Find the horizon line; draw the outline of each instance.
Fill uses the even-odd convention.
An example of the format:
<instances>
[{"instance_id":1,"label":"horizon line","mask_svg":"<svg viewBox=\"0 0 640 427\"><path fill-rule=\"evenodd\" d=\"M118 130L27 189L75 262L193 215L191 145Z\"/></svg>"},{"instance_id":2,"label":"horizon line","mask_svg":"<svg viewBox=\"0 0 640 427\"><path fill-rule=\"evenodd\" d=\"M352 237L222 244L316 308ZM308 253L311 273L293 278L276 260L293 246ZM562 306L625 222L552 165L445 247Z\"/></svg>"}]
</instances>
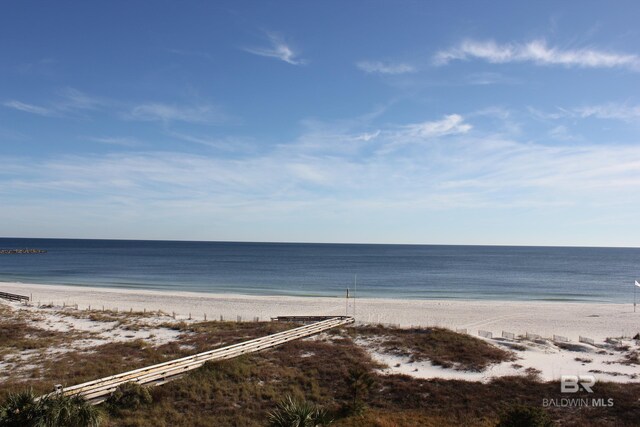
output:
<instances>
[{"instance_id":1,"label":"horizon line","mask_svg":"<svg viewBox=\"0 0 640 427\"><path fill-rule=\"evenodd\" d=\"M0 239L29 239L52 240L87 240L110 241L127 241L150 242L171 242L194 243L236 243L259 244L288 244L311 245L377 245L382 246L386 245L391 246L461 246L484 247L523 247L546 248L597 248L620 249L639 249L640 247L634 246L609 246L587 245L563 245L507 244L472 244L442 243L397 243L367 242L323 242L301 241L262 241L240 240L198 240L168 239L110 238L97 238L55 237L30 237L0 236Z\"/></svg>"}]
</instances>

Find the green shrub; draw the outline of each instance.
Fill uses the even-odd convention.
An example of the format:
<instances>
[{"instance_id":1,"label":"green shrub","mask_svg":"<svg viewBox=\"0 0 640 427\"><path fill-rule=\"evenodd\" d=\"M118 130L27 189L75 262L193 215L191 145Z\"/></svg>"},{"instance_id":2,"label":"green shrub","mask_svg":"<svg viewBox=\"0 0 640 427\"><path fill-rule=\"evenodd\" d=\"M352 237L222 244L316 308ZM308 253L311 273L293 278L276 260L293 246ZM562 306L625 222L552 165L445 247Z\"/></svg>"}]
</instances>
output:
<instances>
[{"instance_id":1,"label":"green shrub","mask_svg":"<svg viewBox=\"0 0 640 427\"><path fill-rule=\"evenodd\" d=\"M122 409L136 410L142 406L152 403L152 397L147 388L131 381L118 386L111 396L107 400L106 402L109 408L116 411Z\"/></svg>"},{"instance_id":2,"label":"green shrub","mask_svg":"<svg viewBox=\"0 0 640 427\"><path fill-rule=\"evenodd\" d=\"M0 426L5 427L18 427L35 425L35 421L37 417L37 405L35 401L35 396L32 389L16 393L10 393L5 400L0 408Z\"/></svg>"},{"instance_id":3,"label":"green shrub","mask_svg":"<svg viewBox=\"0 0 640 427\"><path fill-rule=\"evenodd\" d=\"M0 427L99 427L103 416L97 408L78 396L71 397L60 394L54 394L43 397L37 400L33 392L29 390L10 394L0 408Z\"/></svg>"},{"instance_id":4,"label":"green shrub","mask_svg":"<svg viewBox=\"0 0 640 427\"><path fill-rule=\"evenodd\" d=\"M364 400L368 395L375 385L375 381L372 375L365 368L351 368L349 371L349 375L347 378L347 382L351 395L351 406L348 412L357 415L361 415L364 411L366 407Z\"/></svg>"},{"instance_id":5,"label":"green shrub","mask_svg":"<svg viewBox=\"0 0 640 427\"><path fill-rule=\"evenodd\" d=\"M300 401L293 399L289 394L284 400L280 402L275 410L269 413L268 418L270 427L318 427L331 425L332 421L328 416L325 410L305 401Z\"/></svg>"}]
</instances>

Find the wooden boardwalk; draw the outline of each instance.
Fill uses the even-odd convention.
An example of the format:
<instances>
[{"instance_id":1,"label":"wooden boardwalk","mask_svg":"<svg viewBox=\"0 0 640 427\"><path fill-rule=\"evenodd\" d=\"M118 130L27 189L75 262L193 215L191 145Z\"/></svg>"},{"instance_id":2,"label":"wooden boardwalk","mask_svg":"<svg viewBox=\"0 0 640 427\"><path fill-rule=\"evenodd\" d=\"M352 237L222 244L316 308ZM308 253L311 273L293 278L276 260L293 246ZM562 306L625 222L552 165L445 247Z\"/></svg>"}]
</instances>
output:
<instances>
[{"instance_id":1,"label":"wooden boardwalk","mask_svg":"<svg viewBox=\"0 0 640 427\"><path fill-rule=\"evenodd\" d=\"M201 367L205 362L229 359L245 354L253 353L274 347L290 341L310 336L332 328L352 323L355 319L346 316L326 317L319 321L285 331L224 347L166 362L91 381L65 388L56 385L56 392L71 396L79 395L95 405L104 401L118 386L127 382L135 382L142 385L160 385L178 377L191 370ZM296 316L290 316L286 320L297 320ZM304 320L308 321L314 317L304 316Z\"/></svg>"},{"instance_id":2,"label":"wooden boardwalk","mask_svg":"<svg viewBox=\"0 0 640 427\"><path fill-rule=\"evenodd\" d=\"M23 301L30 301L30 297L21 295L8 293L4 292L0 292L0 298L9 300L14 301L22 302Z\"/></svg>"}]
</instances>

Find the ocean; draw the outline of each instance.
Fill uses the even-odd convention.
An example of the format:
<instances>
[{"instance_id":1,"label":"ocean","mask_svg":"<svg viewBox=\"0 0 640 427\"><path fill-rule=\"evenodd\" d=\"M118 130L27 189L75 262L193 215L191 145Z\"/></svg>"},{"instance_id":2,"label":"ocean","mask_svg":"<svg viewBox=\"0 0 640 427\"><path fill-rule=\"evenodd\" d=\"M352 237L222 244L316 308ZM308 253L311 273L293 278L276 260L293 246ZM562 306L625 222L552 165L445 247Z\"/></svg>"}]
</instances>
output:
<instances>
[{"instance_id":1,"label":"ocean","mask_svg":"<svg viewBox=\"0 0 640 427\"><path fill-rule=\"evenodd\" d=\"M386 298L609 302L629 302L633 300L633 281L640 277L640 248L523 247L489 246L335 244L155 241L0 238L0 249L31 248L48 250L47 254L22 254L0 255L0 282L13 282L75 285L137 289L168 290L259 295L344 296L347 287L354 288L354 280L357 274L357 295L361 297Z\"/></svg>"}]
</instances>

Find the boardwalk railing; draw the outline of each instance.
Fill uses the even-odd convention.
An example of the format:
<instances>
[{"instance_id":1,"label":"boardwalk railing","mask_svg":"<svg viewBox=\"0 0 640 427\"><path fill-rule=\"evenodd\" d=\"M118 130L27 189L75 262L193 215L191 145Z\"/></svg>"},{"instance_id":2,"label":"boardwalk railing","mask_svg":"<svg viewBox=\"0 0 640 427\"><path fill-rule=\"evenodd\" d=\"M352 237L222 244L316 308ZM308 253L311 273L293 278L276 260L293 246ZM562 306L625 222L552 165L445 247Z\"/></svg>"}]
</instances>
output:
<instances>
[{"instance_id":1,"label":"boardwalk railing","mask_svg":"<svg viewBox=\"0 0 640 427\"><path fill-rule=\"evenodd\" d=\"M160 385L201 366L206 362L233 358L238 356L271 348L293 340L313 335L338 326L354 323L353 317L340 316L331 318L285 331L220 348L147 367L134 370L108 377L91 381L66 388L56 386L56 393L61 393L70 396L81 396L92 403L97 404L105 400L118 386L127 382L135 382L142 385Z\"/></svg>"},{"instance_id":2,"label":"boardwalk railing","mask_svg":"<svg viewBox=\"0 0 640 427\"><path fill-rule=\"evenodd\" d=\"M6 299L9 300L21 302L22 301L30 301L30 297L21 295L8 293L4 292L0 292L0 298Z\"/></svg>"},{"instance_id":3,"label":"boardwalk railing","mask_svg":"<svg viewBox=\"0 0 640 427\"><path fill-rule=\"evenodd\" d=\"M349 316L280 316L276 317L271 317L272 321L297 322L304 323L312 322L316 322L326 320L340 318L344 319L352 317Z\"/></svg>"}]
</instances>

